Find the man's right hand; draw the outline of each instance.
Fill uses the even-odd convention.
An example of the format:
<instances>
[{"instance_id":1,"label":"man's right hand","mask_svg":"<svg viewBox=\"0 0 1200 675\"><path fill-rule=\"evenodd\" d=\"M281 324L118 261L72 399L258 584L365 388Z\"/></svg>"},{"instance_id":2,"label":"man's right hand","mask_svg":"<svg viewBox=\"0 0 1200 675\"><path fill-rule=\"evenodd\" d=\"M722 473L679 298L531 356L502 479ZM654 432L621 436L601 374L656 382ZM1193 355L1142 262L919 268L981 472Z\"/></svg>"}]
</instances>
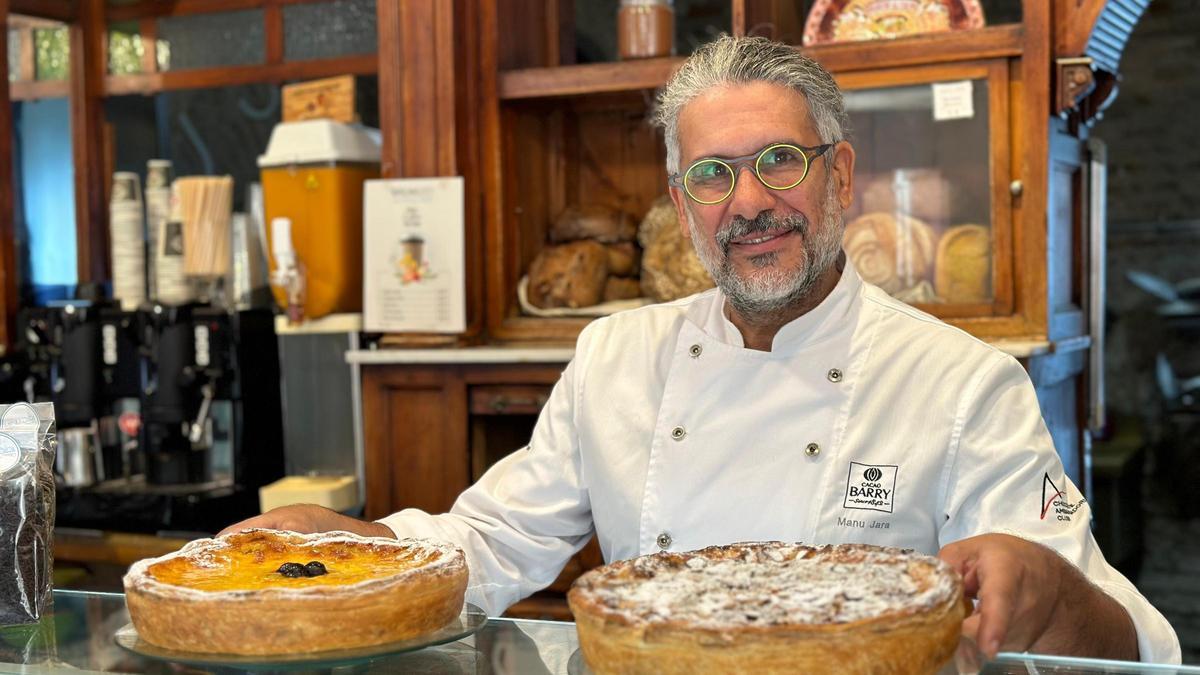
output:
<instances>
[{"instance_id":1,"label":"man's right hand","mask_svg":"<svg viewBox=\"0 0 1200 675\"><path fill-rule=\"evenodd\" d=\"M231 525L220 532L218 536L252 528L258 528L293 531L301 533L312 533L332 531L346 531L365 536L396 538L394 532L383 524L365 521L343 515L327 508L310 504L301 504L281 507Z\"/></svg>"}]
</instances>

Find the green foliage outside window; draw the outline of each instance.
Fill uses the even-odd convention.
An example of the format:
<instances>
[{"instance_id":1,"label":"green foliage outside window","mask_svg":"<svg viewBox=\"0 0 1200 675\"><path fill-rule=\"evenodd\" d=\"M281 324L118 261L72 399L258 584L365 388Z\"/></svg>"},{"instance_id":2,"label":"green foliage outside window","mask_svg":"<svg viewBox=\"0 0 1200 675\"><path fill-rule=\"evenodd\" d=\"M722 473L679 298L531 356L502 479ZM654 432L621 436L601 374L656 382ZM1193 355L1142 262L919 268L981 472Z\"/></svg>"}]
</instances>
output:
<instances>
[{"instance_id":1,"label":"green foliage outside window","mask_svg":"<svg viewBox=\"0 0 1200 675\"><path fill-rule=\"evenodd\" d=\"M122 24L110 24L108 45L109 61L108 67L109 73L114 75L137 74L142 72L142 61L144 50L141 35L137 32L136 23L131 23L127 26Z\"/></svg>"},{"instance_id":2,"label":"green foliage outside window","mask_svg":"<svg viewBox=\"0 0 1200 675\"><path fill-rule=\"evenodd\" d=\"M64 80L68 78L69 68L69 36L67 27L35 29L33 33L35 45L35 75L37 80Z\"/></svg>"}]
</instances>

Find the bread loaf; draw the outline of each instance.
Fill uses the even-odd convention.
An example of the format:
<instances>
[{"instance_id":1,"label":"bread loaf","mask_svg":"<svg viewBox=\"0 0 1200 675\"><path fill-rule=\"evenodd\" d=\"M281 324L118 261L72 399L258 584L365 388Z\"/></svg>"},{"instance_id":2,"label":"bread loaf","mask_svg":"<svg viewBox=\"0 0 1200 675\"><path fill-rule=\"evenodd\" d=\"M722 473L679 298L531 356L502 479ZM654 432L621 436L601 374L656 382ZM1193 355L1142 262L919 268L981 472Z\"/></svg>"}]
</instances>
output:
<instances>
[{"instance_id":1,"label":"bread loaf","mask_svg":"<svg viewBox=\"0 0 1200 675\"><path fill-rule=\"evenodd\" d=\"M554 243L559 243L590 239L604 243L613 243L634 241L637 231L636 225L629 215L617 210L598 205L580 206L568 206L555 220L550 231L550 240Z\"/></svg>"},{"instance_id":2,"label":"bread loaf","mask_svg":"<svg viewBox=\"0 0 1200 675\"><path fill-rule=\"evenodd\" d=\"M644 248L641 269L641 283L642 293L658 302L664 302L688 296L713 287L714 283L697 256L690 240L681 231L675 207L668 196L662 196L655 201L639 227L638 240Z\"/></svg>"},{"instance_id":3,"label":"bread loaf","mask_svg":"<svg viewBox=\"0 0 1200 675\"><path fill-rule=\"evenodd\" d=\"M859 217L847 225L843 240L844 251L864 280L878 286L891 295L895 295L913 287L931 275L935 253L935 236L932 228L918 219L904 215L895 216L889 213L873 212Z\"/></svg>"},{"instance_id":4,"label":"bread loaf","mask_svg":"<svg viewBox=\"0 0 1200 675\"><path fill-rule=\"evenodd\" d=\"M607 245L608 257L607 265L609 273L618 276L632 276L637 274L641 259L641 252L636 243L631 241Z\"/></svg>"},{"instance_id":5,"label":"bread loaf","mask_svg":"<svg viewBox=\"0 0 1200 675\"><path fill-rule=\"evenodd\" d=\"M608 272L607 268L608 252L605 246L591 239L566 244L545 247L534 260L529 269L529 301L535 306L541 308L567 307L576 308L595 305L603 299Z\"/></svg>"},{"instance_id":6,"label":"bread loaf","mask_svg":"<svg viewBox=\"0 0 1200 675\"><path fill-rule=\"evenodd\" d=\"M609 276L606 282L603 296L603 300L606 302L617 300L626 300L641 297L640 280L635 277L630 278L613 276Z\"/></svg>"},{"instance_id":7,"label":"bread loaf","mask_svg":"<svg viewBox=\"0 0 1200 675\"><path fill-rule=\"evenodd\" d=\"M944 301L954 303L975 303L988 302L992 299L991 282L991 234L989 228L979 225L970 224L950 228L943 236L938 245L935 284L935 290Z\"/></svg>"}]
</instances>

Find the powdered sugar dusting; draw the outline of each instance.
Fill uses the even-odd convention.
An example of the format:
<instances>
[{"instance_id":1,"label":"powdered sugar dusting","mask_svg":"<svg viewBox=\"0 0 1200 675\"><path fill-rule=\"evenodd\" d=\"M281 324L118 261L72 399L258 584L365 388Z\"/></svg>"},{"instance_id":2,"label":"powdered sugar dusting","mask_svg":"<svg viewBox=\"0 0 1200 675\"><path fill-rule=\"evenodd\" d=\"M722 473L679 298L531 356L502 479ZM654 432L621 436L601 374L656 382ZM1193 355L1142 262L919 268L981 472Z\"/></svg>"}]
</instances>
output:
<instances>
[{"instance_id":1,"label":"powdered sugar dusting","mask_svg":"<svg viewBox=\"0 0 1200 675\"><path fill-rule=\"evenodd\" d=\"M330 587L318 585L241 590L204 590L163 582L156 578L151 569L157 565L184 558L191 567L202 569L218 569L228 566L227 557L233 548L251 538L267 536L287 544L302 547L316 547L328 545L364 546L411 556L421 562L393 574L337 587L338 593L351 596L357 592L375 591L382 584L404 583L408 577L418 574L456 573L465 567L465 558L461 550L453 544L434 540L413 538L399 539L364 537L348 532L335 532L308 534L258 529L253 529L214 538L192 541L177 551L161 557L141 560L132 565L123 580L127 591L133 588L163 596L214 600L238 598L251 593L281 598L314 596L327 593Z\"/></svg>"},{"instance_id":2,"label":"powdered sugar dusting","mask_svg":"<svg viewBox=\"0 0 1200 675\"><path fill-rule=\"evenodd\" d=\"M958 578L946 562L902 549L855 545L813 547L773 542L712 547L684 554L660 553L621 562L591 571L578 580L575 587L615 617L632 624L652 624L683 620L698 628L721 629L761 626L842 624L943 605L957 595Z\"/></svg>"}]
</instances>

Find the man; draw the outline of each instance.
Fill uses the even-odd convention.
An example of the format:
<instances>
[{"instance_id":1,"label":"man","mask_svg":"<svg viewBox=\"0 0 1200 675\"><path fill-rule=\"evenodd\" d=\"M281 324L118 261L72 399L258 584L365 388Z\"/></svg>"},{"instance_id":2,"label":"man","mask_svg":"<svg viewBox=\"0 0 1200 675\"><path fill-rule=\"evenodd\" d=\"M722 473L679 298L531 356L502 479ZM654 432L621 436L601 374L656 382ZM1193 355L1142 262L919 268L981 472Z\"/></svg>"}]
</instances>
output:
<instances>
[{"instance_id":1,"label":"man","mask_svg":"<svg viewBox=\"0 0 1200 675\"><path fill-rule=\"evenodd\" d=\"M978 608L962 627L990 656L1003 649L1178 662L1181 653L1173 630L1126 579L1106 564L1089 531L1090 511L1063 473L1026 373L1013 358L866 285L841 253L842 213L851 203L855 152L845 137L846 113L831 75L790 47L760 39L724 37L700 49L675 74L660 96L657 120L665 129L672 197L685 230L719 289L674 302L626 312L593 322L579 337L576 353L542 412L529 445L501 461L459 498L450 513L436 516L410 509L369 524L311 506L282 508L236 525L311 531L341 529L379 536L427 536L455 541L466 551L471 571L470 599L494 613L552 582L568 559L595 534L606 560L748 540L873 543L909 547L942 557L959 570Z\"/></svg>"}]
</instances>

